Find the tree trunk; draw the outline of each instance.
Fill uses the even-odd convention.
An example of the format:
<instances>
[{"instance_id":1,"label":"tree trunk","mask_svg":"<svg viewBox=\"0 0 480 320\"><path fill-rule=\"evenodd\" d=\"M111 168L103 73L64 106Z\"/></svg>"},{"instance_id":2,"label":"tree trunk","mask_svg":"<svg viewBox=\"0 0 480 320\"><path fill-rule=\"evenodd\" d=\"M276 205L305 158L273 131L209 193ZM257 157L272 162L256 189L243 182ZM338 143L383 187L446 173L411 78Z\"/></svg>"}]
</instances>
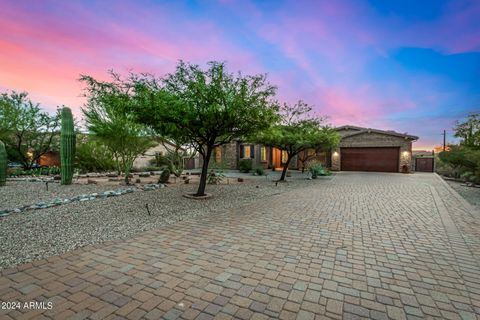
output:
<instances>
[{"instance_id":1,"label":"tree trunk","mask_svg":"<svg viewBox=\"0 0 480 320\"><path fill-rule=\"evenodd\" d=\"M282 172L281 179L280 177L279 181L285 181L286 174L289 164L291 160L291 156L289 154L287 160L287 161L284 165Z\"/></svg>"},{"instance_id":2,"label":"tree trunk","mask_svg":"<svg viewBox=\"0 0 480 320\"><path fill-rule=\"evenodd\" d=\"M212 152L213 148L211 146L207 146L207 150L205 155L203 157L203 161L202 170L200 178L199 186L197 191L196 196L204 196L205 194L206 183L208 171L208 167Z\"/></svg>"}]
</instances>

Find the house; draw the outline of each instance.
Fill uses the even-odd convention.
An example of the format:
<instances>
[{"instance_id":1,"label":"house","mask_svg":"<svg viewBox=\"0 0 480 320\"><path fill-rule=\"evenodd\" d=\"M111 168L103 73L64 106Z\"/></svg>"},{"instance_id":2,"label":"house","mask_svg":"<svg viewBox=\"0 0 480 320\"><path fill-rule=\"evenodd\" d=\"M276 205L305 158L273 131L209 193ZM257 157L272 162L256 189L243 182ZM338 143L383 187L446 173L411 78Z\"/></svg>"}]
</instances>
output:
<instances>
[{"instance_id":1,"label":"house","mask_svg":"<svg viewBox=\"0 0 480 320\"><path fill-rule=\"evenodd\" d=\"M331 170L354 171L400 172L409 172L412 167L412 142L418 139L418 137L404 133L400 133L390 130L386 131L382 130L347 125L335 128L341 136L341 141L338 147L331 151Z\"/></svg>"},{"instance_id":2,"label":"house","mask_svg":"<svg viewBox=\"0 0 480 320\"><path fill-rule=\"evenodd\" d=\"M246 159L252 161L252 167L254 168L261 167L265 169L281 169L283 166L287 158L286 152L277 148L256 144L246 143L238 140L234 140L228 144L215 148L213 153L212 160L214 163L226 169L238 169L240 161ZM315 150L306 150L306 151L294 157L290 163L289 168L292 169L302 169L307 159L309 161L314 159L320 161L325 165L328 165L327 160L327 152L315 152Z\"/></svg>"},{"instance_id":3,"label":"house","mask_svg":"<svg viewBox=\"0 0 480 320\"><path fill-rule=\"evenodd\" d=\"M306 161L317 160L333 170L352 171L404 172L412 171L412 142L418 139L418 137L393 131L389 131L355 126L342 126L335 128L342 138L338 147L332 150L317 152L313 150L307 150L293 158L289 166L290 169L302 169ZM239 162L243 159L251 159L253 168L262 167L266 169L281 168L286 160L286 152L279 149L256 144L246 143L236 140L228 144L218 147L214 150L213 159L214 163L228 169L238 169Z\"/></svg>"}]
</instances>

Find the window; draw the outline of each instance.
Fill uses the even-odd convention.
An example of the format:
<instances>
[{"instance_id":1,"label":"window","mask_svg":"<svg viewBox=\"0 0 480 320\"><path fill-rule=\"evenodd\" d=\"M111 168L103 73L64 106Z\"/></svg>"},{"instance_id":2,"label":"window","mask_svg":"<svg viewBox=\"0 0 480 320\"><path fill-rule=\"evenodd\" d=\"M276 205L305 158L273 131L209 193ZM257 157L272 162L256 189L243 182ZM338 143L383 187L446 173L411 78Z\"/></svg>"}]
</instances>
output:
<instances>
[{"instance_id":1,"label":"window","mask_svg":"<svg viewBox=\"0 0 480 320\"><path fill-rule=\"evenodd\" d=\"M287 151L283 150L282 149L281 160L281 161L283 164L287 162L288 156Z\"/></svg>"},{"instance_id":2,"label":"window","mask_svg":"<svg viewBox=\"0 0 480 320\"><path fill-rule=\"evenodd\" d=\"M215 157L215 161L218 165L219 164L222 162L222 156L221 147L216 147L214 150Z\"/></svg>"},{"instance_id":3,"label":"window","mask_svg":"<svg viewBox=\"0 0 480 320\"><path fill-rule=\"evenodd\" d=\"M250 158L251 156L251 150L250 146L244 146L244 154L243 158Z\"/></svg>"},{"instance_id":4,"label":"window","mask_svg":"<svg viewBox=\"0 0 480 320\"><path fill-rule=\"evenodd\" d=\"M252 145L241 145L240 148L240 158L254 158L254 146Z\"/></svg>"},{"instance_id":5,"label":"window","mask_svg":"<svg viewBox=\"0 0 480 320\"><path fill-rule=\"evenodd\" d=\"M267 160L267 153L266 148L265 146L261 146L260 149L260 161L262 162L266 162Z\"/></svg>"}]
</instances>

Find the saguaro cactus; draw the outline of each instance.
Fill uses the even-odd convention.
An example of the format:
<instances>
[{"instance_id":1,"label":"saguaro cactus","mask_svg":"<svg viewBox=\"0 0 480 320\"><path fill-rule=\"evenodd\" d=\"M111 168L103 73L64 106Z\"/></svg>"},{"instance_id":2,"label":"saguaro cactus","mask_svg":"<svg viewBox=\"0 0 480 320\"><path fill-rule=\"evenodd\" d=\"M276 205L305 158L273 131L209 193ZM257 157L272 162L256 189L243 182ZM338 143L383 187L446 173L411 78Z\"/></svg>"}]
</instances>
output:
<instances>
[{"instance_id":1,"label":"saguaro cactus","mask_svg":"<svg viewBox=\"0 0 480 320\"><path fill-rule=\"evenodd\" d=\"M73 118L72 113L70 109L64 106L61 111L61 124L60 147L61 169L61 185L68 185L72 183L73 173L73 166L75 151L75 143L76 138L75 135Z\"/></svg>"},{"instance_id":2,"label":"saguaro cactus","mask_svg":"<svg viewBox=\"0 0 480 320\"><path fill-rule=\"evenodd\" d=\"M7 155L4 143L1 140L0 143L0 187L6 185L7 167Z\"/></svg>"}]
</instances>

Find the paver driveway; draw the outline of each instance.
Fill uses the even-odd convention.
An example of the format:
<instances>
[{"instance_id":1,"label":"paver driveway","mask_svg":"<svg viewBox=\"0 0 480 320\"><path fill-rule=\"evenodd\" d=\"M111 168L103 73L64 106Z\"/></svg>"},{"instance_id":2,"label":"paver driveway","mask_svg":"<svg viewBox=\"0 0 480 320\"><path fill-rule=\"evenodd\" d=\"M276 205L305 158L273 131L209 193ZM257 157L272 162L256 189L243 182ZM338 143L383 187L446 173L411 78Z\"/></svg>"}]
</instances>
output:
<instances>
[{"instance_id":1,"label":"paver driveway","mask_svg":"<svg viewBox=\"0 0 480 320\"><path fill-rule=\"evenodd\" d=\"M236 210L186 221L144 233L131 240L88 247L65 255L3 271L0 283L0 294L3 301L52 301L52 310L2 310L0 316L7 318L69 318L112 319L117 318L140 319L181 318L185 319L232 318L274 318L289 319L354 318L393 319L414 318L479 319L480 309L480 216L434 174L401 175L397 174L340 173L331 181L312 181L312 187L272 197Z\"/></svg>"}]
</instances>

